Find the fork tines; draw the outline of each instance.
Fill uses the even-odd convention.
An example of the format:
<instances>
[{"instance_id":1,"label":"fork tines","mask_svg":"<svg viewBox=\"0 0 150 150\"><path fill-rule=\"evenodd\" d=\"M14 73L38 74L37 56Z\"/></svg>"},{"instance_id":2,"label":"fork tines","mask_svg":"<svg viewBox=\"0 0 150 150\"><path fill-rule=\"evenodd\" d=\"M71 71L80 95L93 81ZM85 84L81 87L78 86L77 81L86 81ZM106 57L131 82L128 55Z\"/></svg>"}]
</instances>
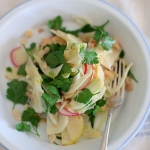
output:
<instances>
[{"instance_id":1,"label":"fork tines","mask_svg":"<svg viewBox=\"0 0 150 150\"><path fill-rule=\"evenodd\" d=\"M116 74L117 72L117 77L115 77L115 79L111 82L110 87L111 88L113 88L117 86L121 79L124 73L125 69L125 60L123 59L118 59L118 61L117 59L112 67L112 72L113 70ZM123 85L118 92L116 92L114 96L122 96L120 97L124 98L124 92L125 84L123 84Z\"/></svg>"}]
</instances>

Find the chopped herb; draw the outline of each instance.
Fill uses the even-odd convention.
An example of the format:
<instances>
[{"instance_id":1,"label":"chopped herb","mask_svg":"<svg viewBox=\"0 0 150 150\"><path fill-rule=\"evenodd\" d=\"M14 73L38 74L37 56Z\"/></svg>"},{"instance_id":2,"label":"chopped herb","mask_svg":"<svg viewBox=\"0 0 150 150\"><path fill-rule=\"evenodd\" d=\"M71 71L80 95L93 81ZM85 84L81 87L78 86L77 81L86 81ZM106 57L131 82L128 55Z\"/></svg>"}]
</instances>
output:
<instances>
[{"instance_id":1,"label":"chopped herb","mask_svg":"<svg viewBox=\"0 0 150 150\"><path fill-rule=\"evenodd\" d=\"M101 44L101 46L102 46L104 50L110 50L115 42L116 41L108 36L105 36Z\"/></svg>"},{"instance_id":2,"label":"chopped herb","mask_svg":"<svg viewBox=\"0 0 150 150\"><path fill-rule=\"evenodd\" d=\"M138 82L138 81L135 77L131 71L132 70L129 70L128 75L129 77L133 79L137 84Z\"/></svg>"},{"instance_id":3,"label":"chopped herb","mask_svg":"<svg viewBox=\"0 0 150 150\"><path fill-rule=\"evenodd\" d=\"M56 145L60 145L55 142L52 142Z\"/></svg>"},{"instance_id":4,"label":"chopped herb","mask_svg":"<svg viewBox=\"0 0 150 150\"><path fill-rule=\"evenodd\" d=\"M16 129L19 131L24 131L29 132L38 136L40 136L37 130L38 123L40 122L40 118L36 113L34 110L35 109L29 108L23 112L22 117L22 121L24 121L16 125ZM35 133L31 131L31 126L28 124L24 122L28 122L31 123L32 126L35 132Z\"/></svg>"},{"instance_id":5,"label":"chopped herb","mask_svg":"<svg viewBox=\"0 0 150 150\"><path fill-rule=\"evenodd\" d=\"M91 32L95 31L95 28L90 25L91 24L87 24L81 28L80 32L87 33L87 32Z\"/></svg>"},{"instance_id":6,"label":"chopped herb","mask_svg":"<svg viewBox=\"0 0 150 150\"><path fill-rule=\"evenodd\" d=\"M11 67L7 67L6 69L8 72L12 72L12 68Z\"/></svg>"},{"instance_id":7,"label":"chopped herb","mask_svg":"<svg viewBox=\"0 0 150 150\"><path fill-rule=\"evenodd\" d=\"M102 38L105 38L103 37L108 36L108 33L106 32L100 28L96 28L94 36L94 39L97 43L98 45L101 39L102 41Z\"/></svg>"},{"instance_id":8,"label":"chopped herb","mask_svg":"<svg viewBox=\"0 0 150 150\"><path fill-rule=\"evenodd\" d=\"M28 99L29 98L25 95L27 91L27 83L23 81L19 81L15 79L16 80L12 80L12 81L7 83L8 87L6 97L14 103L13 109L14 108L16 104L24 104L22 105L26 104L26 103Z\"/></svg>"},{"instance_id":9,"label":"chopped herb","mask_svg":"<svg viewBox=\"0 0 150 150\"><path fill-rule=\"evenodd\" d=\"M82 58L82 62L86 61L87 64L98 64L99 62L97 55L97 53L93 51L91 52L87 51L83 48L81 48L80 53L80 54Z\"/></svg>"},{"instance_id":10,"label":"chopped herb","mask_svg":"<svg viewBox=\"0 0 150 150\"><path fill-rule=\"evenodd\" d=\"M109 36L107 32L105 30L104 32L104 27L109 23L109 19L107 22L100 26L96 26L96 28L94 36L94 40L97 42L98 46L102 46L104 50L108 50L112 47L115 42L115 40L110 37ZM100 42L100 41L102 41L101 45Z\"/></svg>"},{"instance_id":11,"label":"chopped herb","mask_svg":"<svg viewBox=\"0 0 150 150\"><path fill-rule=\"evenodd\" d=\"M73 99L76 101L80 103L87 104L92 100L90 99L94 96L93 95L90 90L85 88L86 89L84 89Z\"/></svg>"},{"instance_id":12,"label":"chopped herb","mask_svg":"<svg viewBox=\"0 0 150 150\"><path fill-rule=\"evenodd\" d=\"M62 28L61 25L62 27L62 23L63 21L61 16L57 16L57 17L51 20L49 20L48 25L48 27L53 29L58 30Z\"/></svg>"},{"instance_id":13,"label":"chopped herb","mask_svg":"<svg viewBox=\"0 0 150 150\"><path fill-rule=\"evenodd\" d=\"M102 28L100 29L104 30L104 27L111 21L107 20L105 23L99 26L95 26L98 28Z\"/></svg>"},{"instance_id":14,"label":"chopped herb","mask_svg":"<svg viewBox=\"0 0 150 150\"><path fill-rule=\"evenodd\" d=\"M47 93L52 96L59 98L61 98L59 91L57 87L48 83L43 83L42 85Z\"/></svg>"},{"instance_id":15,"label":"chopped herb","mask_svg":"<svg viewBox=\"0 0 150 150\"><path fill-rule=\"evenodd\" d=\"M34 110L35 109L33 109L29 107L28 109L23 112L22 117L22 121L26 121L31 123L33 127L35 127L37 131L37 127L40 120L40 118Z\"/></svg>"},{"instance_id":16,"label":"chopped herb","mask_svg":"<svg viewBox=\"0 0 150 150\"><path fill-rule=\"evenodd\" d=\"M64 27L60 29L62 31L69 34L74 34L72 35L78 36L78 34L80 31L80 29L74 30L72 31L68 30Z\"/></svg>"},{"instance_id":17,"label":"chopped herb","mask_svg":"<svg viewBox=\"0 0 150 150\"><path fill-rule=\"evenodd\" d=\"M57 139L62 140L62 137L58 136L56 136Z\"/></svg>"},{"instance_id":18,"label":"chopped herb","mask_svg":"<svg viewBox=\"0 0 150 150\"><path fill-rule=\"evenodd\" d=\"M70 67L68 63L64 63L64 64L61 70L56 78L58 79L62 77L63 75L67 73L68 74L70 74L72 72L71 67L72 69L71 65Z\"/></svg>"},{"instance_id":19,"label":"chopped herb","mask_svg":"<svg viewBox=\"0 0 150 150\"><path fill-rule=\"evenodd\" d=\"M51 108L50 113L52 114L56 114L58 111L58 109L54 104Z\"/></svg>"},{"instance_id":20,"label":"chopped herb","mask_svg":"<svg viewBox=\"0 0 150 150\"><path fill-rule=\"evenodd\" d=\"M25 68L26 67L26 63L25 63L21 65L18 70L17 74L20 75L27 75Z\"/></svg>"},{"instance_id":21,"label":"chopped herb","mask_svg":"<svg viewBox=\"0 0 150 150\"><path fill-rule=\"evenodd\" d=\"M69 77L71 78L63 78L63 77L58 79L56 78L50 83L56 86L57 88L61 88L59 89L65 92L67 92L70 88L72 81L73 78Z\"/></svg>"},{"instance_id":22,"label":"chopped herb","mask_svg":"<svg viewBox=\"0 0 150 150\"><path fill-rule=\"evenodd\" d=\"M62 27L62 23L63 21L61 16L56 16L58 17L53 18L55 19L49 20L48 25L49 28L57 30L61 30L61 31L75 35L77 35L79 31L78 30L70 31L68 30L64 27Z\"/></svg>"},{"instance_id":23,"label":"chopped herb","mask_svg":"<svg viewBox=\"0 0 150 150\"><path fill-rule=\"evenodd\" d=\"M125 54L125 51L123 49L120 53L119 57L122 58L124 58Z\"/></svg>"},{"instance_id":24,"label":"chopped herb","mask_svg":"<svg viewBox=\"0 0 150 150\"><path fill-rule=\"evenodd\" d=\"M35 49L36 45L36 43L31 43L29 48L26 48L24 44L23 46L24 48L28 54L32 59L34 59L32 51Z\"/></svg>"},{"instance_id":25,"label":"chopped herb","mask_svg":"<svg viewBox=\"0 0 150 150\"><path fill-rule=\"evenodd\" d=\"M16 129L19 131L25 131L30 132L31 130L31 126L26 123L22 122L16 125Z\"/></svg>"},{"instance_id":26,"label":"chopped herb","mask_svg":"<svg viewBox=\"0 0 150 150\"><path fill-rule=\"evenodd\" d=\"M96 113L101 111L101 107L105 105L106 103L106 99L105 101L103 97L102 99L97 101L93 109L88 110L85 112L89 117L89 119L91 123L92 129L94 126L95 115Z\"/></svg>"},{"instance_id":27,"label":"chopped herb","mask_svg":"<svg viewBox=\"0 0 150 150\"><path fill-rule=\"evenodd\" d=\"M87 24L80 28L76 30L71 31L66 29L65 27L62 27L62 24L63 20L61 16L56 16L58 17L53 18L55 19L49 20L48 25L49 28L56 30L60 30L66 33L72 34L76 36L78 36L79 32L88 33L86 32L91 32L95 31L97 27L102 29L109 23L109 19L107 22L100 26L97 26L93 27L89 24Z\"/></svg>"},{"instance_id":28,"label":"chopped herb","mask_svg":"<svg viewBox=\"0 0 150 150\"><path fill-rule=\"evenodd\" d=\"M47 83L52 81L52 78L49 77L44 74L41 74L41 77L44 83Z\"/></svg>"},{"instance_id":29,"label":"chopped herb","mask_svg":"<svg viewBox=\"0 0 150 150\"><path fill-rule=\"evenodd\" d=\"M53 44L51 45L47 45L45 46L49 46L50 50L50 51L46 56L46 61L47 65L51 67L51 68L55 68L64 63L65 63L65 60L63 54L64 56L64 50L66 49L66 45Z\"/></svg>"},{"instance_id":30,"label":"chopped herb","mask_svg":"<svg viewBox=\"0 0 150 150\"><path fill-rule=\"evenodd\" d=\"M47 107L45 111L46 111L47 114L49 112L54 113L52 112L56 110L56 109L54 105L55 105L55 104L58 100L58 98L50 95L46 93L43 93L42 96L43 100L44 100Z\"/></svg>"}]
</instances>

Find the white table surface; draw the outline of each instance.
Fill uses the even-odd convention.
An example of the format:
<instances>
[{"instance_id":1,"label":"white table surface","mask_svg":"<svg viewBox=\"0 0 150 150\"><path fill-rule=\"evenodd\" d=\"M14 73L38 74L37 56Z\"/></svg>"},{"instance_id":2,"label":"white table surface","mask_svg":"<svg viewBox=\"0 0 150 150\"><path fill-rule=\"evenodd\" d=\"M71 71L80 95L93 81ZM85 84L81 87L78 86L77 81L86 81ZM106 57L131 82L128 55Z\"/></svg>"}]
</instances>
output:
<instances>
[{"instance_id":1,"label":"white table surface","mask_svg":"<svg viewBox=\"0 0 150 150\"><path fill-rule=\"evenodd\" d=\"M150 116L149 116L143 127L135 137L121 150L149 150L150 148L150 132L145 131L145 129L149 128L150 130L150 123L149 125L150 117ZM21 3L25 1L26 0L0 0L0 17L2 16L10 10ZM113 4L123 10L128 16L132 18L134 22L138 24L138 25L144 33L144 30L142 28L142 24L136 20L137 19L133 17L135 16L129 12L124 11L124 9L126 9L124 5L122 5L123 0L105 0ZM132 4L132 2L137 2L136 0L132 0L132 1L130 0L131 1L131 6ZM137 141L139 146L137 147L134 146L137 144ZM149 133L149 135L145 136L145 133ZM0 150L5 150L1 147L0 145ZM144 35L148 38L147 39L149 42L149 37L147 37L146 35ZM124 3L128 1L128 0L124 0ZM138 8L133 6L135 10L136 8ZM137 138L141 137L140 138L140 139ZM143 0L141 0L139 0L141 1ZM145 2L146 0L144 0ZM146 1L150 1L148 0ZM149 13L148 11L147 13ZM150 34L148 35L149 36L150 35ZM138 9L139 11L139 8ZM7 145L6 146L7 148Z\"/></svg>"}]
</instances>

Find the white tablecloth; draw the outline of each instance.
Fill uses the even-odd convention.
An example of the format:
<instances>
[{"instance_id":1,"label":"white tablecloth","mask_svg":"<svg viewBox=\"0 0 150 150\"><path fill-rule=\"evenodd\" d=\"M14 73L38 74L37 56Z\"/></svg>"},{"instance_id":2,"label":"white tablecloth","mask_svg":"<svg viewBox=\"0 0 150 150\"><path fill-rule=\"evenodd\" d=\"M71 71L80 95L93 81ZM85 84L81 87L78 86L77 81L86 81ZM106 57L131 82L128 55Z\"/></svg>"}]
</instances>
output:
<instances>
[{"instance_id":1,"label":"white tablecloth","mask_svg":"<svg viewBox=\"0 0 150 150\"><path fill-rule=\"evenodd\" d=\"M117 7L121 10L135 22L142 31L147 39L150 44L150 29L149 31L150 17L149 13L150 7L150 0L107 0L105 1L109 2ZM142 128L136 136L121 150L150 150L150 114ZM7 12L12 8L21 3L25 1L26 0L0 0L0 17ZM4 149L0 147L0 150L2 150Z\"/></svg>"}]
</instances>

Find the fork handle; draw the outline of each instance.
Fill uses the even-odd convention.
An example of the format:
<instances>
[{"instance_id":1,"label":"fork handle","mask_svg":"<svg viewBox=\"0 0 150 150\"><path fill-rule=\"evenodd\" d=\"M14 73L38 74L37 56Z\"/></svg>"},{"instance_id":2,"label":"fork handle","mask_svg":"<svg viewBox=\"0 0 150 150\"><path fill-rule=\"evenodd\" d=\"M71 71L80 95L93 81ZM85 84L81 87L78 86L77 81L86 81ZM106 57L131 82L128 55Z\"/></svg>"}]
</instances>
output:
<instances>
[{"instance_id":1,"label":"fork handle","mask_svg":"<svg viewBox=\"0 0 150 150\"><path fill-rule=\"evenodd\" d=\"M112 107L109 111L106 123L105 128L103 135L101 146L100 150L107 150L108 137L109 133L110 126L112 115L114 109Z\"/></svg>"}]
</instances>

